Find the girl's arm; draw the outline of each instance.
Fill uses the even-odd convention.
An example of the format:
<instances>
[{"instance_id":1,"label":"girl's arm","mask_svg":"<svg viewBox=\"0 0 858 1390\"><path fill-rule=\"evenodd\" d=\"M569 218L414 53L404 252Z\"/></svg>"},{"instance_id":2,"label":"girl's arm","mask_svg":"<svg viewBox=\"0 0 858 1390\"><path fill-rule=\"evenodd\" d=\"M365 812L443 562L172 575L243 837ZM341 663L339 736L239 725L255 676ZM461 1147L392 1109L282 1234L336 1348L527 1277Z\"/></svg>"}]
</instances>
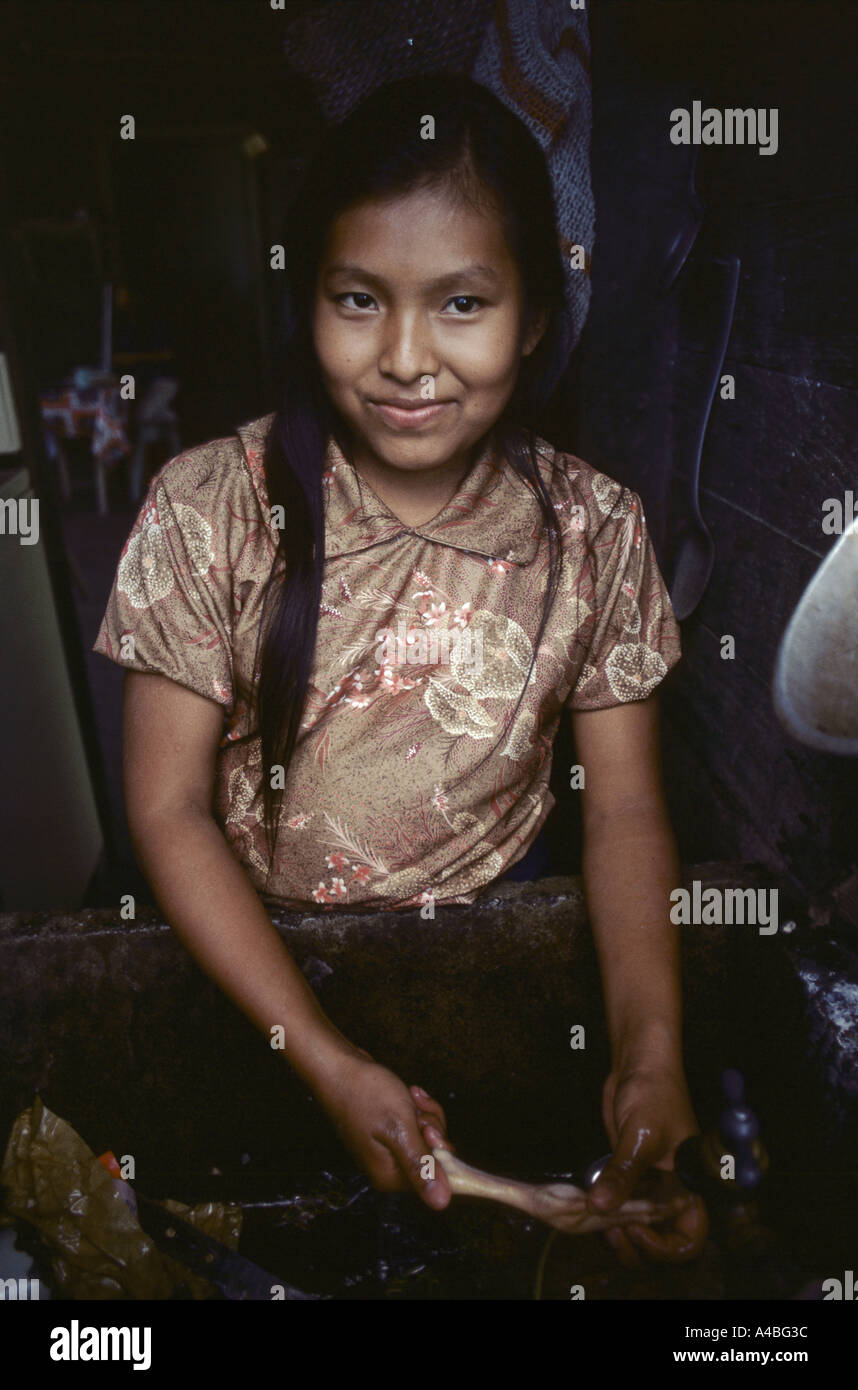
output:
<instances>
[{"instance_id":1,"label":"girl's arm","mask_svg":"<svg viewBox=\"0 0 858 1390\"><path fill-rule=\"evenodd\" d=\"M426 1151L417 1122L422 1112L445 1124L442 1108L429 1098L417 1100L397 1077L347 1040L327 1016L275 930L247 874L223 836L211 812L216 751L222 736L222 710L217 704L158 674L126 673L123 767L128 822L137 859L168 921L195 959L270 1041L272 1026L283 1026L286 1059L315 1094L376 1185L390 1191L410 1183L430 1206L445 1207L451 1194L442 1173L431 1183L420 1178L420 1157Z\"/></svg>"},{"instance_id":2,"label":"girl's arm","mask_svg":"<svg viewBox=\"0 0 858 1390\"><path fill-rule=\"evenodd\" d=\"M613 1064L646 1059L682 1066L679 930L670 920L670 892L681 884L678 853L661 786L657 694L646 699L598 711L577 711L572 714L578 761L584 769L582 814L584 883L590 919L601 964Z\"/></svg>"},{"instance_id":3,"label":"girl's arm","mask_svg":"<svg viewBox=\"0 0 858 1390\"><path fill-rule=\"evenodd\" d=\"M615 1156L590 1196L596 1210L611 1209L627 1199L642 1173L652 1166L670 1168L678 1143L698 1130L685 1080L682 1049L679 929L670 920L670 891L681 885L679 859L661 784L658 696L601 710L572 712L578 759L584 770L582 869L589 916L600 962L613 1066L604 1088L604 1118ZM662 1258L692 1258L705 1238L705 1213L698 1203L681 1229L666 1236L632 1227L627 1234L641 1247ZM613 1242L628 1256L627 1240Z\"/></svg>"}]
</instances>

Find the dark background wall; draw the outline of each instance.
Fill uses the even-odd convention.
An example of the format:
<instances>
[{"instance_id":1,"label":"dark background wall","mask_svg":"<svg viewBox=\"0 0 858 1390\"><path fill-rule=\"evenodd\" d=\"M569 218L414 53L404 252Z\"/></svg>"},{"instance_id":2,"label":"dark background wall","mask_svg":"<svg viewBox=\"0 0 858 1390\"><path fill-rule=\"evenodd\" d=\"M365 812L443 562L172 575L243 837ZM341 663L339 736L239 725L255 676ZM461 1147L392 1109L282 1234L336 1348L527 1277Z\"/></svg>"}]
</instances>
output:
<instances>
[{"instance_id":1,"label":"dark background wall","mask_svg":"<svg viewBox=\"0 0 858 1390\"><path fill-rule=\"evenodd\" d=\"M292 15L310 7L299 0L284 14L254 0L142 0L93 0L82 7L36 1L4 6L0 18L3 99L2 157L6 170L8 232L33 219L71 219L83 209L96 227L104 278L129 287L142 335L153 345L174 348L183 447L232 430L237 421L268 408L276 277L265 271L264 247L276 239L296 159L320 123L300 81L288 78L280 51L282 30ZM33 323L33 292L22 283L15 307L20 334L29 342L36 371L59 364L51 351L58 319L68 318L76 284L63 276L54 302ZM120 139L120 118L129 113L136 119L135 139ZM269 146L258 154L244 144L253 133L264 133Z\"/></svg>"},{"instance_id":2,"label":"dark background wall","mask_svg":"<svg viewBox=\"0 0 858 1390\"><path fill-rule=\"evenodd\" d=\"M665 755L669 795L684 860L757 859L812 893L835 886L858 868L855 762L805 750L781 732L768 690L778 641L803 588L832 541L821 530L822 502L855 485L856 383L853 5L782 0L591 0L594 124L592 158L597 217L592 308L582 341L544 425L547 436L640 491L663 570L670 579L676 535L687 510L688 446L702 375L711 359L716 311L704 273L715 258L741 257L741 278L725 370L736 378L736 400L715 402L704 449L700 501L715 542L715 567L702 603L683 627L685 660L665 686ZM182 447L222 434L275 404L276 276L267 270L267 247L277 240L292 178L321 123L311 91L285 71L280 48L283 26L311 3L292 3L285 15L256 0L68 4L31 2L2 7L0 53L4 247L23 221L89 213L108 278L128 285L149 337L174 349ZM729 146L701 148L695 176L706 214L686 269L667 295L657 288L670 243L687 214L693 151L669 142L669 112L696 99L718 107L779 107L779 151L773 156ZM47 368L52 303L37 306L11 261L8 316L29 397ZM77 554L95 575L81 627L95 622L132 517L118 477L112 481L112 516ZM116 822L121 822L118 774L120 678L96 658L89 663ZM558 742L555 784L560 805L551 830L559 868L577 867L576 800L564 788L574 753L566 734ZM136 117L137 140L120 142L117 123L124 112ZM722 661L720 638L736 637L736 659Z\"/></svg>"},{"instance_id":3,"label":"dark background wall","mask_svg":"<svg viewBox=\"0 0 858 1390\"><path fill-rule=\"evenodd\" d=\"M665 687L665 764L671 805L684 857L756 860L788 875L813 895L842 881L858 866L858 770L854 760L807 750L784 733L774 716L770 686L779 639L807 582L835 538L822 534L823 501L855 488L858 429L856 294L855 82L850 55L855 9L844 4L796 4L786 3L592 4L594 114L593 173L597 218L591 311L574 370L578 453L640 491L665 575L670 580L677 533L688 510L689 436L699 408L700 382L712 359L718 306L710 268L716 258L739 256L741 268L734 323L723 371L735 377L736 400L715 399L702 458L700 506L715 543L715 568L700 606L682 626L685 659ZM779 149L771 157L740 146L700 146L695 179L705 216L690 258L670 295L659 295L658 278L675 232L687 217L691 149L668 143L669 112L698 98L706 105L779 108ZM736 659L721 660L721 636L735 636Z\"/></svg>"}]
</instances>

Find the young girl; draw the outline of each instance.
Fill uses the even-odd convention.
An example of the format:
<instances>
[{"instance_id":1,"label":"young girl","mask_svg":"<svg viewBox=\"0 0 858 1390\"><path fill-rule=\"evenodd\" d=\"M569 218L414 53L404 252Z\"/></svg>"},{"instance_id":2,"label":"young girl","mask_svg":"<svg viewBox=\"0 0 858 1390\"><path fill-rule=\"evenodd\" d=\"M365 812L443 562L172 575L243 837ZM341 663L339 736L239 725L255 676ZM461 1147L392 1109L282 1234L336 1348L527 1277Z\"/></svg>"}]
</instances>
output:
<instances>
[{"instance_id":1,"label":"young girl","mask_svg":"<svg viewBox=\"0 0 858 1390\"><path fill-rule=\"evenodd\" d=\"M445 1176L421 1179L420 1156L446 1139L443 1107L346 1039L325 1015L271 924L264 904L319 910L412 907L429 921L451 903L468 903L527 854L554 802L548 788L552 745L565 707L570 713L582 772L583 873L604 983L613 1060L602 1109L614 1156L589 1198L596 1211L619 1207L648 1167L670 1168L676 1145L697 1129L682 1068L678 944L667 906L680 871L660 785L655 688L680 656L678 631L636 494L536 436L535 423L562 361L563 272L549 177L538 142L494 96L466 78L436 77L389 84L329 133L294 202L285 250L286 362L280 411L170 460L155 477L124 549L95 649L127 667L124 789L135 851L164 913L190 951L265 1035L282 1025L286 1054L379 1189L413 1188L435 1209L451 1199ZM691 1258L705 1238L704 1209L695 1202L672 1230L631 1227L609 1233L622 1260Z\"/></svg>"}]
</instances>

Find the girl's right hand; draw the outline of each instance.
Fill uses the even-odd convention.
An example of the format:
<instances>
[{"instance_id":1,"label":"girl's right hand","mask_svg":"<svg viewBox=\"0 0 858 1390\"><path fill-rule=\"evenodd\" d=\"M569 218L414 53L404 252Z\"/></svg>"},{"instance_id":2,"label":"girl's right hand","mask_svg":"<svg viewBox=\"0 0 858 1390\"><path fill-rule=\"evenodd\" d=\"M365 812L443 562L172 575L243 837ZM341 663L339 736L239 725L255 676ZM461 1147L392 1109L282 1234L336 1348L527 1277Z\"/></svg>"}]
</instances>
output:
<instances>
[{"instance_id":1,"label":"girl's right hand","mask_svg":"<svg viewBox=\"0 0 858 1390\"><path fill-rule=\"evenodd\" d=\"M366 1173L377 1190L390 1192L411 1189L433 1210L445 1209L451 1198L449 1183L439 1165L435 1165L435 1176L429 1179L421 1175L421 1167L433 1144L428 1147L420 1126L428 1126L430 1135L440 1135L443 1147L451 1148L446 1139L446 1120L441 1105L415 1086L410 1091L394 1073L364 1054L349 1055L338 1065L336 1078L317 1091L319 1100L344 1142Z\"/></svg>"}]
</instances>

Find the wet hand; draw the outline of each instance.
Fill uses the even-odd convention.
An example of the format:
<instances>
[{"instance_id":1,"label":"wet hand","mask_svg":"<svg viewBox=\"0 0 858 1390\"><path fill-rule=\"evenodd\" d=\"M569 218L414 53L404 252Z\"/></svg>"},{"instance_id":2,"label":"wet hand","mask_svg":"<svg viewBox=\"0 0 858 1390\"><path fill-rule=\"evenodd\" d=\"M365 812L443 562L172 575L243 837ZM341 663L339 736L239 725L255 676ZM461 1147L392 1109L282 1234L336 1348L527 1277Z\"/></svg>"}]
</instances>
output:
<instances>
[{"instance_id":1,"label":"wet hand","mask_svg":"<svg viewBox=\"0 0 858 1390\"><path fill-rule=\"evenodd\" d=\"M698 1131L684 1075L659 1066L619 1069L608 1076L603 1093L603 1118L613 1149L613 1156L588 1194L588 1204L593 1211L603 1213L613 1210L633 1195L663 1198L687 1193L688 1202L670 1223L656 1228L633 1224L604 1233L625 1268L641 1268L645 1257L660 1262L687 1262L700 1254L708 1232L708 1219L702 1199L688 1192L672 1170L676 1149L683 1140Z\"/></svg>"},{"instance_id":2,"label":"wet hand","mask_svg":"<svg viewBox=\"0 0 858 1390\"><path fill-rule=\"evenodd\" d=\"M432 1162L433 1178L424 1176L434 1143L426 1133L427 1129L440 1140L440 1147L451 1147L446 1139L446 1120L442 1106L417 1087L408 1088L394 1073L365 1055L345 1058L335 1081L319 1093L319 1099L346 1145L364 1170L377 1190L389 1192L412 1189L431 1209L440 1210L448 1206L452 1193L443 1171Z\"/></svg>"}]
</instances>

